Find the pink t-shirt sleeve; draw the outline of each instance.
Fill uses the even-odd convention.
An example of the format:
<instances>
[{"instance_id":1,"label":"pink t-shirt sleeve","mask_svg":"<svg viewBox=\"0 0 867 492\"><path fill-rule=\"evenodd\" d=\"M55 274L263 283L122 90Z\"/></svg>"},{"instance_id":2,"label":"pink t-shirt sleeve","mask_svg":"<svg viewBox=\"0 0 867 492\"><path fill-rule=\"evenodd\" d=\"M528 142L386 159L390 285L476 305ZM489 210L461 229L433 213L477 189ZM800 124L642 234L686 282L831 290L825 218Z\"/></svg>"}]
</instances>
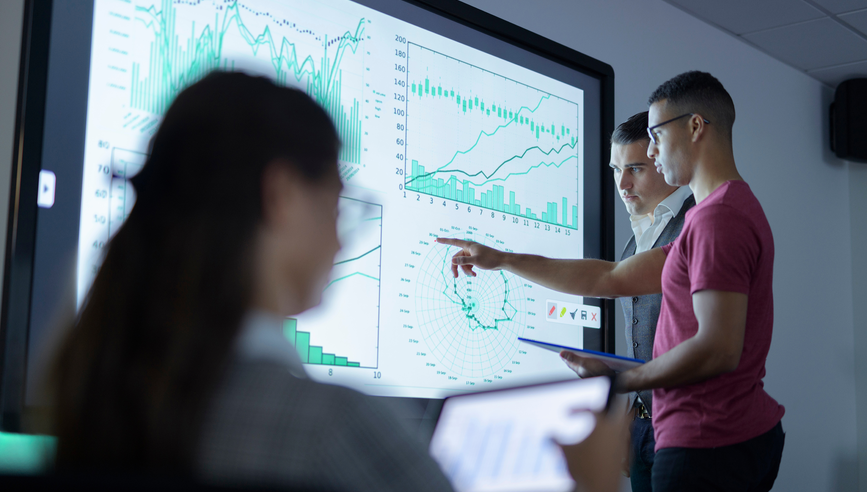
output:
<instances>
[{"instance_id":1,"label":"pink t-shirt sleeve","mask_svg":"<svg viewBox=\"0 0 867 492\"><path fill-rule=\"evenodd\" d=\"M692 219L692 225L687 236L680 243L689 264L690 294L705 290L716 290L749 294L754 272L757 266L761 248L760 241L748 217L736 209L723 205L715 205L698 211Z\"/></svg>"}]
</instances>

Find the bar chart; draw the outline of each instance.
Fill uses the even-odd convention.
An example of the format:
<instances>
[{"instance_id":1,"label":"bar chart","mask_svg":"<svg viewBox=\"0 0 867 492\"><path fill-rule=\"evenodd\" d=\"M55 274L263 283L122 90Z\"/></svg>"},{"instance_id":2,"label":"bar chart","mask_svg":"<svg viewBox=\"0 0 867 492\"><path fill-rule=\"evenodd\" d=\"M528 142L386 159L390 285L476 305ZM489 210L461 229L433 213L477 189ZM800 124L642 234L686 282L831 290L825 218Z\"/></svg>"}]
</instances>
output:
<instances>
[{"instance_id":1,"label":"bar chart","mask_svg":"<svg viewBox=\"0 0 867 492\"><path fill-rule=\"evenodd\" d=\"M310 344L310 332L297 331L297 319L291 318L287 318L284 322L284 336L295 345L301 359L302 363L340 366L357 367L361 366L359 362L350 361L345 357L330 353L323 352L323 347L319 346L314 346Z\"/></svg>"}]
</instances>

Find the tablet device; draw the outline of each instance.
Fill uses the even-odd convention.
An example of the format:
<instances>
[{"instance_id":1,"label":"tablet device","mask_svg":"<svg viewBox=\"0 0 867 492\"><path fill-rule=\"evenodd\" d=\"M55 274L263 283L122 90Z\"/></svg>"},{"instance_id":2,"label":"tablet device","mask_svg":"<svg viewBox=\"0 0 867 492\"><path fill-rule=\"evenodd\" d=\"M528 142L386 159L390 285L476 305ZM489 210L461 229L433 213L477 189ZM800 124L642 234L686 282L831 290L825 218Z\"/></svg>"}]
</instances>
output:
<instances>
[{"instance_id":1,"label":"tablet device","mask_svg":"<svg viewBox=\"0 0 867 492\"><path fill-rule=\"evenodd\" d=\"M581 349L518 337L519 341L554 352L559 353L564 350L570 351L579 356L597 359L603 361L609 368L618 373L644 364L646 361L638 359L633 359L611 354Z\"/></svg>"},{"instance_id":2,"label":"tablet device","mask_svg":"<svg viewBox=\"0 0 867 492\"><path fill-rule=\"evenodd\" d=\"M592 413L575 413L575 409L604 410L611 400L611 378L598 377L450 397L446 399L431 441L430 451L458 492L571 491L575 485L568 473L564 455L552 439L571 444L579 442L589 435L596 423Z\"/></svg>"}]
</instances>

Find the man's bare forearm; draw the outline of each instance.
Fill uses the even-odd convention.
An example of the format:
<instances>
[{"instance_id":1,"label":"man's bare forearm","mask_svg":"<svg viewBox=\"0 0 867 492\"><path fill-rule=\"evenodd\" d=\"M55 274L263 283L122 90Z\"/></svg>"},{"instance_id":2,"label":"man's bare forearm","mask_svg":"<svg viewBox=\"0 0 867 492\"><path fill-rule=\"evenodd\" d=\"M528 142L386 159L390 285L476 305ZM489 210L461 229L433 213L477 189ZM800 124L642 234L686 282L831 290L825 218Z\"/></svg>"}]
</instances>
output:
<instances>
[{"instance_id":1,"label":"man's bare forearm","mask_svg":"<svg viewBox=\"0 0 867 492\"><path fill-rule=\"evenodd\" d=\"M570 259L553 259L535 255L503 253L502 268L521 277L553 290L569 294L601 298L616 297L616 293L612 291L609 280L611 273L617 264L612 262L587 259L574 260Z\"/></svg>"},{"instance_id":2,"label":"man's bare forearm","mask_svg":"<svg viewBox=\"0 0 867 492\"><path fill-rule=\"evenodd\" d=\"M668 388L682 386L701 382L731 371L737 367L731 367L731 359L699 337L693 337L677 346L668 352L640 366L617 375L616 386L617 392L623 393L662 388Z\"/></svg>"}]
</instances>

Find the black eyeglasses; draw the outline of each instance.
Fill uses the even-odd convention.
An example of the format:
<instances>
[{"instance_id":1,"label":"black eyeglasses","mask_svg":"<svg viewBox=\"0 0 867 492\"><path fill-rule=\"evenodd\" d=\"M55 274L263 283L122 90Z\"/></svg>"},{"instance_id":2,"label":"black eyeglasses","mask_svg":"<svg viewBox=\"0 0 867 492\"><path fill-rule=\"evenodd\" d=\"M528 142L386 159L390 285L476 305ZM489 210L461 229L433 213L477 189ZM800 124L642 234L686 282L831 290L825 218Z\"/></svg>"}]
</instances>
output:
<instances>
[{"instance_id":1,"label":"black eyeglasses","mask_svg":"<svg viewBox=\"0 0 867 492\"><path fill-rule=\"evenodd\" d=\"M687 113L677 117L647 128L647 132L650 138L653 143L658 145L659 142L657 141L656 136L652 131L657 128L677 120L689 116L693 116L697 113ZM705 124L711 124L708 120L702 117Z\"/></svg>"}]
</instances>

